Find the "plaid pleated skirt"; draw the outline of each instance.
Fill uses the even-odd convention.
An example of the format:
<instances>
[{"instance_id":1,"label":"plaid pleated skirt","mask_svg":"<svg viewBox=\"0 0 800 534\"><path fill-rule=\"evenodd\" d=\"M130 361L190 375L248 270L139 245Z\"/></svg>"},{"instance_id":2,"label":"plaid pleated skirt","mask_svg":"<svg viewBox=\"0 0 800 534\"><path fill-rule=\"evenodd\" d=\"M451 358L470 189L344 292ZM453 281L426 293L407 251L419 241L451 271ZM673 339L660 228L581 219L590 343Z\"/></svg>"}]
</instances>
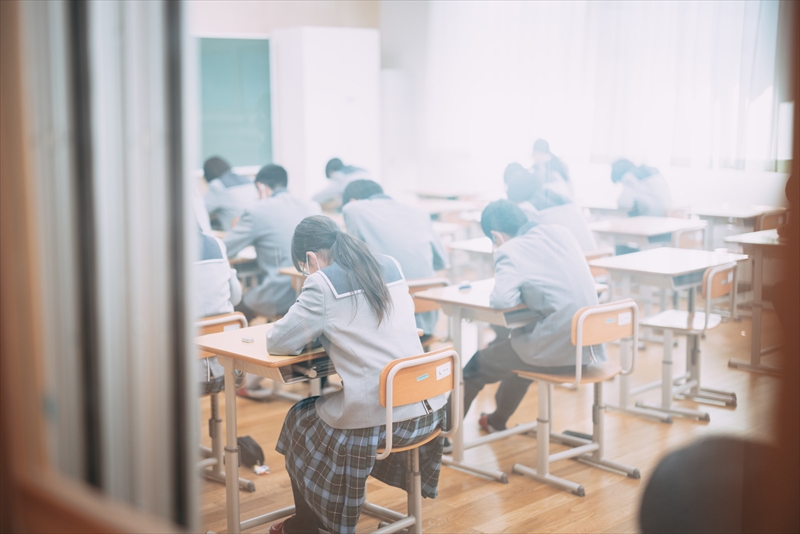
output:
<instances>
[{"instance_id":1,"label":"plaid pleated skirt","mask_svg":"<svg viewBox=\"0 0 800 534\"><path fill-rule=\"evenodd\" d=\"M316 396L301 401L292 407L286 417L276 448L284 456L288 473L320 520L330 533L354 533L365 497L366 479L370 475L392 486L407 490L407 452L393 453L384 460L376 461L377 449L385 444L385 426L357 429L334 429L318 417L315 407ZM444 424L445 408L418 418L393 423L393 446L402 447L419 441ZM438 438L419 447L422 493L423 497L436 498L441 464L443 439Z\"/></svg>"}]
</instances>

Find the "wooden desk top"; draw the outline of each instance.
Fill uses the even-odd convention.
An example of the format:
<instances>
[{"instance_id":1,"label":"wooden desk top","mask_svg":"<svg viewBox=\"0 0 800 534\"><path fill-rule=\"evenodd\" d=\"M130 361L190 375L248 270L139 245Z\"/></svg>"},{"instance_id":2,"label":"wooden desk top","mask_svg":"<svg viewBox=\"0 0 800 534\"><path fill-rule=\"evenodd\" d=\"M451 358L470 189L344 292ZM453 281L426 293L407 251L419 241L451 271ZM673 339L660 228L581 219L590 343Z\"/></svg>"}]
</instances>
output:
<instances>
[{"instance_id":1,"label":"wooden desk top","mask_svg":"<svg viewBox=\"0 0 800 534\"><path fill-rule=\"evenodd\" d=\"M442 304L447 304L476 309L501 312L521 309L526 308L524 304L505 310L497 310L490 306L490 295L494 288L495 282L494 278L470 282L471 287L466 289L459 289L459 285L453 285L439 288L435 288L420 292L414 293L415 298L420 298L424 300L430 300ZM596 291L602 292L608 289L607 285L595 283Z\"/></svg>"},{"instance_id":2,"label":"wooden desk top","mask_svg":"<svg viewBox=\"0 0 800 534\"><path fill-rule=\"evenodd\" d=\"M461 224L455 223L444 222L436 221L432 221L432 228L439 236L455 234L463 230L464 230L465 226Z\"/></svg>"},{"instance_id":3,"label":"wooden desk top","mask_svg":"<svg viewBox=\"0 0 800 534\"><path fill-rule=\"evenodd\" d=\"M422 199L416 206L432 215L473 210L478 209L479 208L479 204L475 202L452 200L432 200Z\"/></svg>"},{"instance_id":4,"label":"wooden desk top","mask_svg":"<svg viewBox=\"0 0 800 534\"><path fill-rule=\"evenodd\" d=\"M460 250L490 255L493 256L493 245L491 240L487 237L479 237L471 239L459 241L455 241L446 245L450 250Z\"/></svg>"},{"instance_id":5,"label":"wooden desk top","mask_svg":"<svg viewBox=\"0 0 800 534\"><path fill-rule=\"evenodd\" d=\"M305 279L305 275L301 272L299 272L293 267L282 267L278 269L279 274L287 276L294 278Z\"/></svg>"},{"instance_id":6,"label":"wooden desk top","mask_svg":"<svg viewBox=\"0 0 800 534\"><path fill-rule=\"evenodd\" d=\"M624 255L608 257L590 261L591 266L604 268L610 271L617 271L672 276L700 271L723 264L747 259L747 255L691 249L680 249L664 247Z\"/></svg>"},{"instance_id":7,"label":"wooden desk top","mask_svg":"<svg viewBox=\"0 0 800 534\"><path fill-rule=\"evenodd\" d=\"M471 287L466 289L459 289L458 284L440 288L435 288L420 292L414 293L415 298L426 300L430 300L442 304L450 304L465 307L495 311L490 305L490 296L495 284L494 278L470 282Z\"/></svg>"},{"instance_id":8,"label":"wooden desk top","mask_svg":"<svg viewBox=\"0 0 800 534\"><path fill-rule=\"evenodd\" d=\"M738 219L750 219L758 217L762 214L770 211L784 209L784 208L772 206L754 205L745 207L724 205L713 206L701 206L691 209L692 213L700 217Z\"/></svg>"},{"instance_id":9,"label":"wooden desk top","mask_svg":"<svg viewBox=\"0 0 800 534\"><path fill-rule=\"evenodd\" d=\"M727 237L726 237L724 242L734 243L742 245L759 246L769 247L772 246L785 246L787 243L786 239L778 236L777 229L746 233Z\"/></svg>"},{"instance_id":10,"label":"wooden desk top","mask_svg":"<svg viewBox=\"0 0 800 534\"><path fill-rule=\"evenodd\" d=\"M620 234L647 237L672 233L679 230L701 229L707 227L707 221L699 220L659 217L640 216L641 217L618 218L590 223L589 228L593 231L603 233Z\"/></svg>"},{"instance_id":11,"label":"wooden desk top","mask_svg":"<svg viewBox=\"0 0 800 534\"><path fill-rule=\"evenodd\" d=\"M265 367L277 368L299 362L310 360L316 357L325 355L324 349L320 347L306 351L296 356L282 356L268 354L266 346L266 334L275 324L262 324L246 328L215 333L197 337L196 342L200 349L215 354ZM253 337L253 343L246 343L242 341L243 337Z\"/></svg>"},{"instance_id":12,"label":"wooden desk top","mask_svg":"<svg viewBox=\"0 0 800 534\"><path fill-rule=\"evenodd\" d=\"M235 257L229 258L229 262L233 265L241 263L253 261L257 259L257 254L254 246L247 246L240 251Z\"/></svg>"}]
</instances>

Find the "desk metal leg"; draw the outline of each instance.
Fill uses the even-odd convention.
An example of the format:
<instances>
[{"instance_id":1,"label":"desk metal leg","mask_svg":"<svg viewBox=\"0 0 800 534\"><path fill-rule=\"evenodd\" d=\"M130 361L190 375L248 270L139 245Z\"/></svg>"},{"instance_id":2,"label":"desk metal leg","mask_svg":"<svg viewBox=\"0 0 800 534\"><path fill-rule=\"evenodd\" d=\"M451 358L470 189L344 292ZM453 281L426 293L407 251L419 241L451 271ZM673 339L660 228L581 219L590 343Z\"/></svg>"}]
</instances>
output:
<instances>
[{"instance_id":1,"label":"desk metal leg","mask_svg":"<svg viewBox=\"0 0 800 534\"><path fill-rule=\"evenodd\" d=\"M754 253L753 280L752 321L751 344L751 357L750 362L746 362L738 360L730 360L728 366L732 368L775 375L779 375L781 371L777 368L761 364L761 355L774 352L774 348L762 350L761 345L763 310L762 294L763 272L763 252L760 247L755 247Z\"/></svg>"},{"instance_id":2,"label":"desk metal leg","mask_svg":"<svg viewBox=\"0 0 800 534\"><path fill-rule=\"evenodd\" d=\"M653 419L664 422L671 423L672 419L670 415L630 405L630 376L624 375L620 375L619 402L617 406L611 405L607 405L607 409L618 412ZM631 359L631 341L620 341L620 358L622 367L625 368L629 367ZM630 294L631 278L629 274L625 274L622 278L621 285L622 299L628 298Z\"/></svg>"},{"instance_id":3,"label":"desk metal leg","mask_svg":"<svg viewBox=\"0 0 800 534\"><path fill-rule=\"evenodd\" d=\"M451 459L445 456L442 460L443 464L466 471L471 474L475 474L491 478L504 483L508 482L507 474L498 470L487 469L469 464L464 462L464 445L463 430L464 426L462 420L451 439L453 450ZM456 351L459 355L462 355L462 324L461 311L456 307L452 319L452 324L453 344ZM463 407L463 397L464 385L462 376L461 386L462 396L453 401L461 403L461 408L459 412L463 418L465 415Z\"/></svg>"},{"instance_id":4,"label":"desk metal leg","mask_svg":"<svg viewBox=\"0 0 800 534\"><path fill-rule=\"evenodd\" d=\"M226 494L227 516L227 531L231 534L240 534L240 517L238 483L239 452L237 441L237 430L235 372L235 366L233 360L222 356L218 356L225 370L224 380L225 384L226 414L226 444L225 448L226 468Z\"/></svg>"}]
</instances>

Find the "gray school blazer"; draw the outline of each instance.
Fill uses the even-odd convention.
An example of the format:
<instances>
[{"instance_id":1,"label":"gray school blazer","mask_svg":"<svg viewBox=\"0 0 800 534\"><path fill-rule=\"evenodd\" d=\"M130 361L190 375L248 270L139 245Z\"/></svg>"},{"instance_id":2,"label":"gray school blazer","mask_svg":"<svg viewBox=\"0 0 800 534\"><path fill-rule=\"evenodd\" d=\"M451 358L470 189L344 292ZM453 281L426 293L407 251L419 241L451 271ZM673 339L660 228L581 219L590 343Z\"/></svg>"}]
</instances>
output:
<instances>
[{"instance_id":1,"label":"gray school blazer","mask_svg":"<svg viewBox=\"0 0 800 534\"><path fill-rule=\"evenodd\" d=\"M209 215L216 217L223 231L230 230L232 222L235 218L240 217L244 211L251 208L258 200L258 192L254 183L250 178L236 174L230 171L222 176L209 182L208 187L204 200L206 209Z\"/></svg>"},{"instance_id":2,"label":"gray school blazer","mask_svg":"<svg viewBox=\"0 0 800 534\"><path fill-rule=\"evenodd\" d=\"M521 228L517 236L498 247L495 253L495 287L490 298L492 308L505 309L524 303L535 315L535 319L527 325L513 329L510 334L513 349L524 362L535 366L550 367L575 365L575 348L571 342L571 320L576 311L583 307L598 304L594 282L584 255L578 243L568 229L559 225L537 225L529 223ZM584 365L590 363L593 351L595 361L606 361L603 345L596 345L591 348L585 346L582 356Z\"/></svg>"},{"instance_id":3,"label":"gray school blazer","mask_svg":"<svg viewBox=\"0 0 800 534\"><path fill-rule=\"evenodd\" d=\"M258 313L271 317L284 314L294 302L296 293L292 286L290 277L284 276L277 272L279 268L293 266L291 259L291 241L296 226L307 216L316 215L321 212L319 205L311 201L297 198L284 189L276 189L270 197L258 201L251 210L245 211L238 224L226 236L224 241L227 248L229 257L235 257L245 246L254 245L257 253L257 260L260 272L260 284L244 295L244 304Z\"/></svg>"},{"instance_id":4,"label":"gray school blazer","mask_svg":"<svg viewBox=\"0 0 800 534\"><path fill-rule=\"evenodd\" d=\"M309 276L297 301L267 334L267 348L271 354L298 354L312 341L319 338L343 382L343 390L319 397L316 402L316 412L324 422L337 429L355 429L385 425L385 409L379 403L379 382L380 374L385 365L398 358L417 355L424 352L417 334L413 311L414 306L398 264L394 259L388 256L376 254L392 299L390 311L380 324L360 288L351 286L347 272L336 263ZM401 421L424 415L427 411L421 402L393 409L393 421ZM446 395L440 395L429 402L431 409L436 410L445 405Z\"/></svg>"},{"instance_id":5,"label":"gray school blazer","mask_svg":"<svg viewBox=\"0 0 800 534\"><path fill-rule=\"evenodd\" d=\"M376 252L391 256L399 262L404 276L409 280L435 276L435 270L443 269L447 267L445 250L438 236L433 229L429 215L421 210L403 204L383 194L378 194L364 200L350 202L342 208L346 228L348 233L368 244ZM436 311L417 315L417 326L424 330L426 334L432 334L438 315Z\"/></svg>"}]
</instances>

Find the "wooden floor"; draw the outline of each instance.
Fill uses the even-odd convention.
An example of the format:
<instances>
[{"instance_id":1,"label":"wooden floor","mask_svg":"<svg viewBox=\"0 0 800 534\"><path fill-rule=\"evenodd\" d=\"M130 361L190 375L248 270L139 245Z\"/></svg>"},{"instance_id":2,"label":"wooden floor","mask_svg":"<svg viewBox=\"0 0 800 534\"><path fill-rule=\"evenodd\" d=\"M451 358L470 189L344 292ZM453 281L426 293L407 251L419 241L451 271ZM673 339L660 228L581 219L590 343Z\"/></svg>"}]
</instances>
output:
<instances>
[{"instance_id":1,"label":"wooden floor","mask_svg":"<svg viewBox=\"0 0 800 534\"><path fill-rule=\"evenodd\" d=\"M423 501L425 533L602 532L637 532L637 515L640 497L659 459L668 452L706 435L724 433L768 441L773 434L772 414L779 378L728 369L727 362L732 358L749 359L750 319L725 322L701 341L703 385L737 393L739 406L735 409L701 405L712 415L709 424L678 418L670 425L610 412L606 414L607 458L640 468L642 480L635 480L567 460L552 465L553 474L583 484L587 496L578 497L509 472L517 462L535 467L535 438L521 435L466 451L466 460L510 473L507 485L474 476L443 466L437 499ZM273 451L289 403L277 401L260 403L239 398L237 405L239 423L238 436L250 435L263 447L271 473L261 476L241 467L239 475L255 481L256 493L240 492L242 520L294 503L282 456ZM591 386L577 392L556 388L554 402L554 430L591 431ZM201 493L202 529L218 532L226 531L224 486L202 480ZM640 356L633 379L634 387L660 378L661 345L650 344ZM405 511L405 493L370 478L368 491L371 502ZM481 412L493 411L495 386L483 390L464 421L467 439L479 435L477 419ZM537 398L534 384L510 424L533 420L536 416ZM774 313L765 316L765 339L769 345L779 341L780 330ZM363 514L357 532L368 532L377 528L378 520ZM605 385L606 403L616 402L618 382ZM676 373L683 370L682 356L685 345L683 338L675 351ZM201 399L202 430L207 429L208 399ZM642 395L642 399L658 401L658 390ZM609 357L615 359L618 351L614 346L609 347ZM247 532L267 532L268 524ZM679 401L679 405L694 407L695 403ZM203 443L209 445L208 435L203 437Z\"/></svg>"}]
</instances>

